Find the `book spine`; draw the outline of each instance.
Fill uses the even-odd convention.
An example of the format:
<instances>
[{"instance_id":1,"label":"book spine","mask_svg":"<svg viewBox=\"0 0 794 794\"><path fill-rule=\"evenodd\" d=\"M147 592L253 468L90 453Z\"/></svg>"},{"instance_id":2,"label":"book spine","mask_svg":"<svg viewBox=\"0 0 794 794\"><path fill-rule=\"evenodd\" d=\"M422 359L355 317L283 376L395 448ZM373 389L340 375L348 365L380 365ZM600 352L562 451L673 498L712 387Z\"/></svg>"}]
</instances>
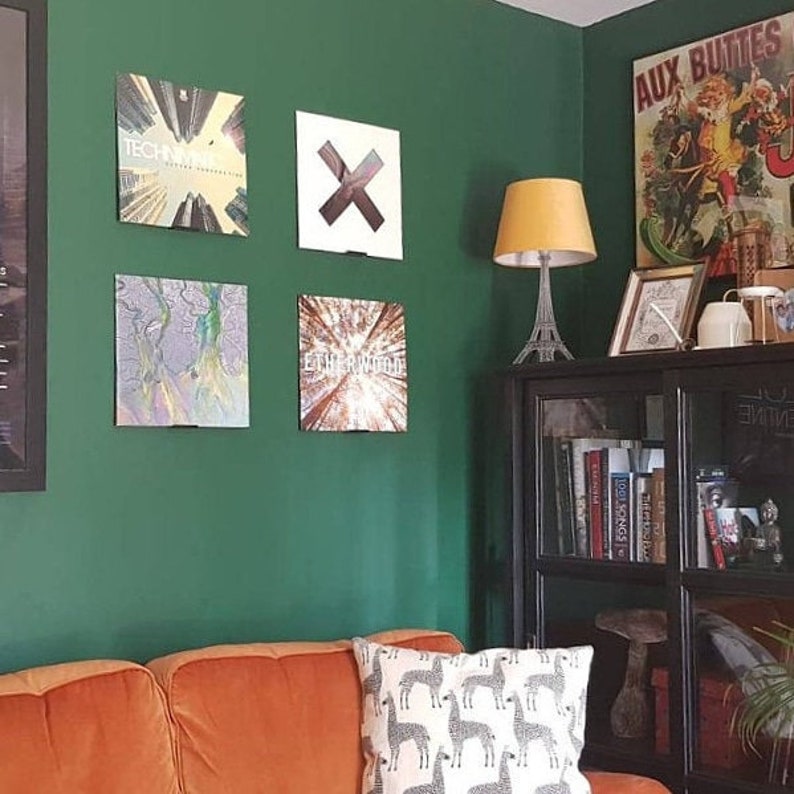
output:
<instances>
[{"instance_id":1,"label":"book spine","mask_svg":"<svg viewBox=\"0 0 794 794\"><path fill-rule=\"evenodd\" d=\"M588 474L588 498L590 533L590 546L592 559L604 559L603 549L604 540L603 535L602 485L601 468L601 450L597 449L587 452Z\"/></svg>"},{"instance_id":2,"label":"book spine","mask_svg":"<svg viewBox=\"0 0 794 794\"><path fill-rule=\"evenodd\" d=\"M666 539L665 516L665 484L663 468L655 468L652 472L651 522L652 542L652 562L662 564L666 563Z\"/></svg>"},{"instance_id":3,"label":"book spine","mask_svg":"<svg viewBox=\"0 0 794 794\"><path fill-rule=\"evenodd\" d=\"M631 478L629 473L616 473L611 475L611 502L612 524L612 539L611 556L613 560L626 562L630 560L631 503Z\"/></svg>"},{"instance_id":4,"label":"book spine","mask_svg":"<svg viewBox=\"0 0 794 794\"><path fill-rule=\"evenodd\" d=\"M564 556L569 556L574 553L576 547L574 540L571 471L571 442L566 439L558 439L555 448L555 461L557 468L557 518L558 544L559 553Z\"/></svg>"},{"instance_id":5,"label":"book spine","mask_svg":"<svg viewBox=\"0 0 794 794\"><path fill-rule=\"evenodd\" d=\"M636 558L637 562L652 562L652 504L651 477L647 474L636 474L635 479L635 526L634 531L637 545Z\"/></svg>"},{"instance_id":6,"label":"book spine","mask_svg":"<svg viewBox=\"0 0 794 794\"><path fill-rule=\"evenodd\" d=\"M603 537L602 550L602 557L605 559L612 559L612 554L611 507L610 509L611 495L610 491L611 485L608 461L609 455L609 448L600 449L601 482L602 522L602 533Z\"/></svg>"},{"instance_id":7,"label":"book spine","mask_svg":"<svg viewBox=\"0 0 794 794\"><path fill-rule=\"evenodd\" d=\"M565 495L567 488L566 480L567 478L562 439L557 438L553 440L553 458L555 470L555 498L558 553L563 556L568 554L567 545L567 538L568 534L566 527L567 509L565 503Z\"/></svg>"},{"instance_id":8,"label":"book spine","mask_svg":"<svg viewBox=\"0 0 794 794\"><path fill-rule=\"evenodd\" d=\"M714 508L703 508L703 516L705 525L706 535L711 546L712 558L717 569L726 569L726 563L723 549L720 541L716 515Z\"/></svg>"},{"instance_id":9,"label":"book spine","mask_svg":"<svg viewBox=\"0 0 794 794\"><path fill-rule=\"evenodd\" d=\"M576 532L572 464L572 445L570 440L563 440L562 449L564 476L564 484L563 503L566 513L563 524L566 534L565 547L567 555L576 555Z\"/></svg>"},{"instance_id":10,"label":"book spine","mask_svg":"<svg viewBox=\"0 0 794 794\"><path fill-rule=\"evenodd\" d=\"M710 551L709 532L705 522L705 514L703 510L736 505L738 494L738 481L730 477L714 476L707 479L696 478L698 509L696 517L697 563L697 568L710 568L714 563L713 551ZM710 466L711 471L726 471L728 467L716 466Z\"/></svg>"},{"instance_id":11,"label":"book spine","mask_svg":"<svg viewBox=\"0 0 794 794\"><path fill-rule=\"evenodd\" d=\"M574 505L576 548L576 556L585 558L589 557L589 551L587 517L586 474L586 467L584 449L580 439L572 439L572 476L575 501Z\"/></svg>"}]
</instances>

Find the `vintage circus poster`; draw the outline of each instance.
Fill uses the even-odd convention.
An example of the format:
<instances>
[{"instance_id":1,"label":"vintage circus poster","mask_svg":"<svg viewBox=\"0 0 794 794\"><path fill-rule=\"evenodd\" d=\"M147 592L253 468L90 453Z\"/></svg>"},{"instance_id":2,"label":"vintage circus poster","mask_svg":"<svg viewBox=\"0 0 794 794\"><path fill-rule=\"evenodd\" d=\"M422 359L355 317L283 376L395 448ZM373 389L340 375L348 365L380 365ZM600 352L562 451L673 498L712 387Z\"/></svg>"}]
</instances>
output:
<instances>
[{"instance_id":1,"label":"vintage circus poster","mask_svg":"<svg viewBox=\"0 0 794 794\"><path fill-rule=\"evenodd\" d=\"M787 13L635 61L633 73L635 154L637 265L645 268L703 261L707 264L709 277L737 276L740 285L752 284L756 269L794 264L794 223L792 203L794 152L792 145L792 118L794 114L794 13Z\"/></svg>"}]
</instances>

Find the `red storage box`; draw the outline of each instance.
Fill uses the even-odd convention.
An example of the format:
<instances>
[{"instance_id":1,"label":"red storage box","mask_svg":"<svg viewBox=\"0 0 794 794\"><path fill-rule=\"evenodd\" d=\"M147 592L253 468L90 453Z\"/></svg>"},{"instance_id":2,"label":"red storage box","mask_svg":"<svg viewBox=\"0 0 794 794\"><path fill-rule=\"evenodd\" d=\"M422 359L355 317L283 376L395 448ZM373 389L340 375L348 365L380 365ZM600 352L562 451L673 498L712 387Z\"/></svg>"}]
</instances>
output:
<instances>
[{"instance_id":1,"label":"red storage box","mask_svg":"<svg viewBox=\"0 0 794 794\"><path fill-rule=\"evenodd\" d=\"M745 767L752 762L742 750L739 738L731 732L730 725L734 710L743 697L738 686L730 686L731 680L705 674L698 677L699 691L698 753L700 766L727 769ZM670 749L668 681L668 668L655 668L652 674L652 683L655 693L655 746L658 753L669 753Z\"/></svg>"}]
</instances>

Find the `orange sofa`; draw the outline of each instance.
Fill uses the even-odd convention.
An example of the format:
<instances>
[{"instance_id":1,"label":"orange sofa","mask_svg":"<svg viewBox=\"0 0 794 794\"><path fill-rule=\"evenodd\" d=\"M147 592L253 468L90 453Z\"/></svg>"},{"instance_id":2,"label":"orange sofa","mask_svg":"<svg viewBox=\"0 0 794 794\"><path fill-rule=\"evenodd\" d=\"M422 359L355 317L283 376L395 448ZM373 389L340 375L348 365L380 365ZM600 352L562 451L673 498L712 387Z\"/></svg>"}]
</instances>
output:
<instances>
[{"instance_id":1,"label":"orange sofa","mask_svg":"<svg viewBox=\"0 0 794 794\"><path fill-rule=\"evenodd\" d=\"M0 676L0 791L4 794L308 794L358 794L363 764L359 745L360 689L350 641L228 645L181 652L152 661L146 667L128 661L83 661L44 667ZM452 635L441 632L404 630L374 634L373 641L431 651L458 652L462 646ZM634 776L595 772L588 774L594 794L666 794L667 789L654 781Z\"/></svg>"}]
</instances>

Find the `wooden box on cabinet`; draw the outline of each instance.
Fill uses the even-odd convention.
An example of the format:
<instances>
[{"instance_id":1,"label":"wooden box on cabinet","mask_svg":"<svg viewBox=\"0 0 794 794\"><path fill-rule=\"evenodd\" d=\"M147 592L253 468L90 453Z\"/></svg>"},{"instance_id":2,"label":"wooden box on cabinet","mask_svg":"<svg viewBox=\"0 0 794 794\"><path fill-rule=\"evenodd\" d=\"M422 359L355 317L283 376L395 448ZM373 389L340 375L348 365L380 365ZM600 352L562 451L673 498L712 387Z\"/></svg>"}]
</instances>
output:
<instances>
[{"instance_id":1,"label":"wooden box on cabinet","mask_svg":"<svg viewBox=\"0 0 794 794\"><path fill-rule=\"evenodd\" d=\"M739 689L724 678L703 674L699 679L699 716L697 738L701 766L732 769L748 766L748 758L743 751L738 737L730 729L732 715L742 696ZM670 753L668 695L668 668L654 668L652 675L652 684L655 695L655 744L657 752L665 754Z\"/></svg>"}]
</instances>

